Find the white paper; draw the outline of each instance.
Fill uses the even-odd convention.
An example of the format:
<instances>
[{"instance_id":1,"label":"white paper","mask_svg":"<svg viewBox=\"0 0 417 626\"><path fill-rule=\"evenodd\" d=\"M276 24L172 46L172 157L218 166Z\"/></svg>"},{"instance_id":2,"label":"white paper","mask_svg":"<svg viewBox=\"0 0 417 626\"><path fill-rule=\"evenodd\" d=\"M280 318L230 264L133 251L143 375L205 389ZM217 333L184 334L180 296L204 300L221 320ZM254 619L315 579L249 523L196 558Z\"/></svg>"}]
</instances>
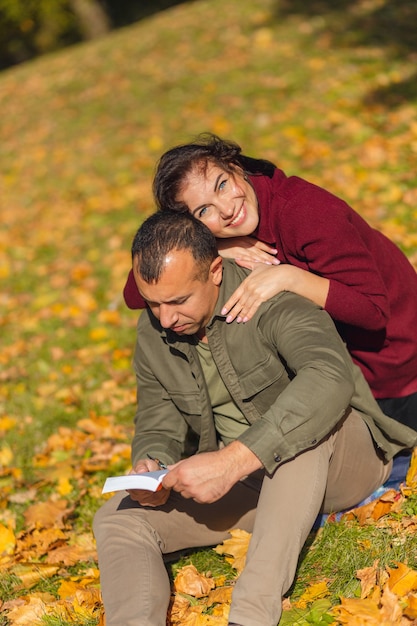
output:
<instances>
[{"instance_id":1,"label":"white paper","mask_svg":"<svg viewBox=\"0 0 417 626\"><path fill-rule=\"evenodd\" d=\"M158 488L163 478L168 472L170 470L159 470L152 472L146 472L137 474L109 477L106 480L102 490L103 494L122 490L133 489L142 489L155 492Z\"/></svg>"}]
</instances>

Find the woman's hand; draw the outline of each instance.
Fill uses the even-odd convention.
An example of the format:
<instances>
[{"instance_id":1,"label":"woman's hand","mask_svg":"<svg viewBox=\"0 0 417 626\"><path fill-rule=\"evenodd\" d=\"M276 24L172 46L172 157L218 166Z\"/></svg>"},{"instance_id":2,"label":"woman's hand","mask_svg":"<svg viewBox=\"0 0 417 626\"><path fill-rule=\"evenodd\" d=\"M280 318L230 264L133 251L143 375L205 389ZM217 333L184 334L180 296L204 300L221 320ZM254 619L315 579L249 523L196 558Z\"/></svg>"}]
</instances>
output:
<instances>
[{"instance_id":1,"label":"woman's hand","mask_svg":"<svg viewBox=\"0 0 417 626\"><path fill-rule=\"evenodd\" d=\"M228 258L239 259L239 264L248 269L254 269L255 263L263 263L269 265L277 265L281 262L275 257L277 250L269 245L252 237L247 236L245 237L235 237L224 239L217 239L219 254L224 257Z\"/></svg>"},{"instance_id":2,"label":"woman's hand","mask_svg":"<svg viewBox=\"0 0 417 626\"><path fill-rule=\"evenodd\" d=\"M329 280L315 275L308 271L291 265L285 264L274 266L257 263L252 272L241 284L227 301L221 311L222 315L227 315L225 322L229 323L236 319L237 323L250 321L261 304L282 291L291 291L299 295L306 297L320 306L324 307L327 298L329 287Z\"/></svg>"}]
</instances>

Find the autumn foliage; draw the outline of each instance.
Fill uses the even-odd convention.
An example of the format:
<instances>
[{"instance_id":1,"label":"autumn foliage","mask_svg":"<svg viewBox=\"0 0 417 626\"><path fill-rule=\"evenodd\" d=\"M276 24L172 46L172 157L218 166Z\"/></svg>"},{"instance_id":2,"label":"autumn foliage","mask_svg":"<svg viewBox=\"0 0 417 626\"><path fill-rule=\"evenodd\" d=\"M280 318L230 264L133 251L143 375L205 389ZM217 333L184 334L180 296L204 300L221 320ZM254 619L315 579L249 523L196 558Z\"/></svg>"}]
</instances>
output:
<instances>
[{"instance_id":1,"label":"autumn foliage","mask_svg":"<svg viewBox=\"0 0 417 626\"><path fill-rule=\"evenodd\" d=\"M0 283L0 626L94 626L105 624L92 526L93 514L104 500L100 490L107 476L128 471L136 389L131 364L137 314L124 307L122 290L130 265L130 244L142 218L154 210L151 187L155 163L162 151L207 130L238 141L247 154L272 160L285 170L319 184L348 201L363 217L399 244L415 265L417 258L417 142L415 38L416 8L413 0L355 0L351 2L301 2L282 0L200 0L183 4L95 42L75 47L0 74ZM414 458L406 485L322 528L305 549L295 586L284 601L282 624L411 624L416 621L416 548L417 478ZM216 568L196 564L195 554L172 565L172 600L169 625L226 624L233 585L244 564L249 535L232 528L230 539L215 548ZM340 547L334 547L334 565L324 575L319 564L305 575L302 565L317 553L326 529L340 528L340 538L356 529L372 529L394 549L389 562L371 537L359 540L354 551L367 556L366 565L352 569L355 590L339 580Z\"/></svg>"}]
</instances>

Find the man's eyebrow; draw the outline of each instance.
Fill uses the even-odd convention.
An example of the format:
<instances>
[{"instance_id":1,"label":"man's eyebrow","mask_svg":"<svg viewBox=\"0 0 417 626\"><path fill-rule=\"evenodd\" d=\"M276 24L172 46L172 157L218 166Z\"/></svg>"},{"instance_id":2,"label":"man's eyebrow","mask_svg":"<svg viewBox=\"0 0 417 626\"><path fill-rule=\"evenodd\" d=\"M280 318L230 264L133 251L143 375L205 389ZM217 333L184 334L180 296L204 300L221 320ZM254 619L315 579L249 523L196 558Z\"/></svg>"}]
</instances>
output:
<instances>
[{"instance_id":1,"label":"man's eyebrow","mask_svg":"<svg viewBox=\"0 0 417 626\"><path fill-rule=\"evenodd\" d=\"M216 191L217 191L220 180L224 174L224 172L221 172L216 178L213 190ZM206 204L201 204L203 205L200 205L193 210L191 214L192 214L194 217L196 213L201 210L207 206Z\"/></svg>"}]
</instances>

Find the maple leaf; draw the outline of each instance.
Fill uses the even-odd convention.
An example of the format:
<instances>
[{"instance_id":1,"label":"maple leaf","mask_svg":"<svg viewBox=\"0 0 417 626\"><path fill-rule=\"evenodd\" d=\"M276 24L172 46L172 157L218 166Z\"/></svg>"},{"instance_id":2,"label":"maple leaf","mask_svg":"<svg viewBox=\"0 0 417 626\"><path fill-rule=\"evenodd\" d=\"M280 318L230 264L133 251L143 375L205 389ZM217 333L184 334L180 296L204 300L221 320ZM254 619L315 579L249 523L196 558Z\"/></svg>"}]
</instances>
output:
<instances>
[{"instance_id":1,"label":"maple leaf","mask_svg":"<svg viewBox=\"0 0 417 626\"><path fill-rule=\"evenodd\" d=\"M232 537L231 539L227 539L221 544L215 547L214 550L221 555L225 554L230 556L225 559L240 573L244 567L251 534L243 530L238 529L234 529L229 531Z\"/></svg>"},{"instance_id":2,"label":"maple leaf","mask_svg":"<svg viewBox=\"0 0 417 626\"><path fill-rule=\"evenodd\" d=\"M381 599L381 613L382 621L386 621L386 623L394 624L402 622L402 617L403 613L402 608L399 602L399 599L397 594L391 591L389 583L384 588Z\"/></svg>"},{"instance_id":3,"label":"maple leaf","mask_svg":"<svg viewBox=\"0 0 417 626\"><path fill-rule=\"evenodd\" d=\"M404 596L412 591L417 590L417 571L411 569L403 563L396 562L396 568L392 568L386 567L389 574L388 587L398 596Z\"/></svg>"},{"instance_id":4,"label":"maple leaf","mask_svg":"<svg viewBox=\"0 0 417 626\"><path fill-rule=\"evenodd\" d=\"M364 624L372 626L380 624L380 612L378 603L373 600L369 599L341 598L341 604L333 608L331 612L341 624L346 624L360 626L360 624Z\"/></svg>"},{"instance_id":5,"label":"maple leaf","mask_svg":"<svg viewBox=\"0 0 417 626\"><path fill-rule=\"evenodd\" d=\"M380 518L398 507L400 502L401 496L396 490L390 489L380 497L366 504L351 510L343 515L343 518L348 520L357 519L360 525L370 524L380 519Z\"/></svg>"}]
</instances>

